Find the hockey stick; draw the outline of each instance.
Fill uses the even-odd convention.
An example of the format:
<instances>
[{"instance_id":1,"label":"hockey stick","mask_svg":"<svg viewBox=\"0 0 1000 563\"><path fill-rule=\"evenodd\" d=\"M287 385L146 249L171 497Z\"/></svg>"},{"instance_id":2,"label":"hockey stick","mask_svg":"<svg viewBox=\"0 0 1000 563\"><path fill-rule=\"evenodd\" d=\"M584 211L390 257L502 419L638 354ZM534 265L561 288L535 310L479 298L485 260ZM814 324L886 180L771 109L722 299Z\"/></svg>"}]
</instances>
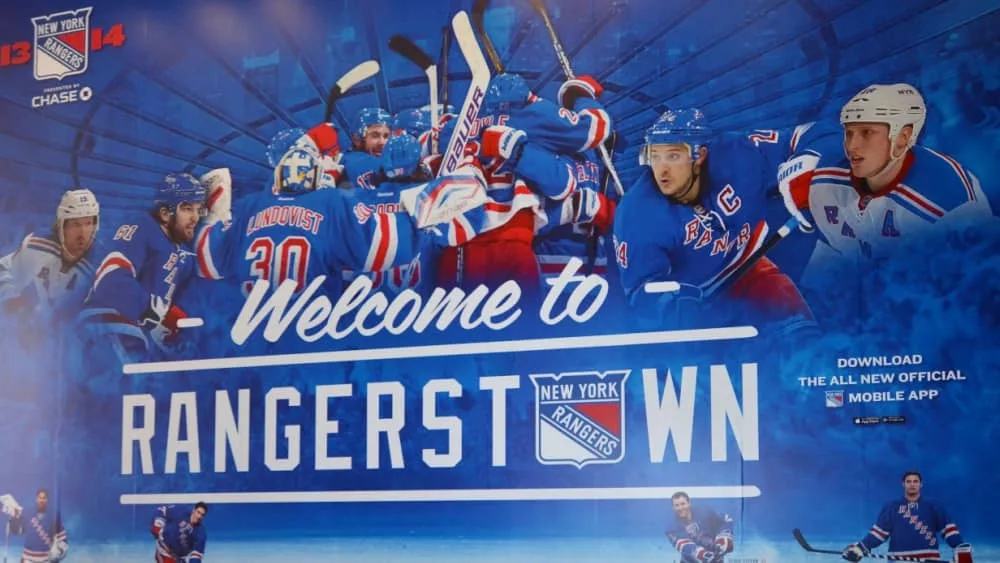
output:
<instances>
[{"instance_id":1,"label":"hockey stick","mask_svg":"<svg viewBox=\"0 0 1000 563\"><path fill-rule=\"evenodd\" d=\"M442 109L447 108L448 102L448 84L449 80L448 73L448 60L450 55L451 37L452 35L450 26L442 26L442 44L439 63L438 64L440 71L439 98ZM431 125L436 126L436 122Z\"/></svg>"},{"instance_id":2,"label":"hockey stick","mask_svg":"<svg viewBox=\"0 0 1000 563\"><path fill-rule=\"evenodd\" d=\"M455 38L471 72L470 84L461 109L456 119L456 125L446 150L443 154L438 176L450 174L457 168L463 159L466 144L471 135L491 78L491 72L477 41L466 12L460 10L451 21Z\"/></svg>"},{"instance_id":3,"label":"hockey stick","mask_svg":"<svg viewBox=\"0 0 1000 563\"><path fill-rule=\"evenodd\" d=\"M362 81L374 76L380 69L379 63L374 60L369 60L355 66L341 77L331 89L327 97L323 122L329 122L332 116L335 103L339 98L351 88Z\"/></svg>"},{"instance_id":4,"label":"hockey stick","mask_svg":"<svg viewBox=\"0 0 1000 563\"><path fill-rule=\"evenodd\" d=\"M409 39L401 35L393 35L390 39L389 48L401 55L420 67L424 71L429 85L431 121L432 127L437 125L439 119L437 66L428 54ZM434 154L438 152L437 140L432 137L432 150Z\"/></svg>"},{"instance_id":5,"label":"hockey stick","mask_svg":"<svg viewBox=\"0 0 1000 563\"><path fill-rule=\"evenodd\" d=\"M793 531L793 535L801 547L807 552L827 554L842 556L843 551L821 549L815 548L808 543L800 530L796 528ZM913 557L876 554L868 554L864 557L896 561L919 561L923 563L950 563L949 561L940 559L925 559Z\"/></svg>"},{"instance_id":6,"label":"hockey stick","mask_svg":"<svg viewBox=\"0 0 1000 563\"><path fill-rule=\"evenodd\" d=\"M485 12L488 6L489 0L475 0L472 9L472 21L477 34L491 62L496 73L500 74L504 73L504 66L493 44L485 30L484 19Z\"/></svg>"},{"instance_id":7,"label":"hockey stick","mask_svg":"<svg viewBox=\"0 0 1000 563\"><path fill-rule=\"evenodd\" d=\"M550 36L551 41L555 50L558 61L567 79L571 79L575 78L567 56L559 39L545 4L544 0L529 0L534 8L538 11ZM614 181L616 192L620 198L624 194L624 188L608 153L608 151L604 145L599 145L597 148L602 160Z\"/></svg>"}]
</instances>

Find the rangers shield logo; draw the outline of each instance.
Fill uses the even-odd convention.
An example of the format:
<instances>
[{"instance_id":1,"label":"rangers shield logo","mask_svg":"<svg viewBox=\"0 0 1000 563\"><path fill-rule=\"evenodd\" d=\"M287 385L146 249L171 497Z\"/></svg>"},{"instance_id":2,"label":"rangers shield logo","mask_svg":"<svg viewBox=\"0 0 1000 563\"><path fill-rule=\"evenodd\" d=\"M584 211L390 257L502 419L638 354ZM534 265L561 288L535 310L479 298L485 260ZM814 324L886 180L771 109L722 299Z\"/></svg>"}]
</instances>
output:
<instances>
[{"instance_id":1,"label":"rangers shield logo","mask_svg":"<svg viewBox=\"0 0 1000 563\"><path fill-rule=\"evenodd\" d=\"M588 464L616 463L622 460L625 452L625 393L624 386L630 370L594 372L530 375L536 391L536 458L540 463L548 465L571 465L581 468Z\"/></svg>"},{"instance_id":2,"label":"rangers shield logo","mask_svg":"<svg viewBox=\"0 0 1000 563\"><path fill-rule=\"evenodd\" d=\"M35 33L34 44L34 76L36 80L57 79L84 73L88 67L88 57L90 49L90 31L89 26L92 7L32 18Z\"/></svg>"}]
</instances>

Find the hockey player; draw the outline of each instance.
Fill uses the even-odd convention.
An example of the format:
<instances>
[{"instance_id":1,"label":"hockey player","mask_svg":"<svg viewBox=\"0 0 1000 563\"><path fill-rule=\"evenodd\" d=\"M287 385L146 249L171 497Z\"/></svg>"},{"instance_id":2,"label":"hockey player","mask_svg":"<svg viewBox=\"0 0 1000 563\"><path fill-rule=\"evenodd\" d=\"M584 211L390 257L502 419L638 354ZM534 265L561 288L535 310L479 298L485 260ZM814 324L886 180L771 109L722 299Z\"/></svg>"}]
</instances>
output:
<instances>
[{"instance_id":1,"label":"hockey player","mask_svg":"<svg viewBox=\"0 0 1000 563\"><path fill-rule=\"evenodd\" d=\"M189 563L202 563L206 547L207 533L204 521L208 511L208 505L200 501L190 510L172 505L158 507L155 512L150 531L156 542L155 562L160 563L181 563L185 560Z\"/></svg>"},{"instance_id":2,"label":"hockey player","mask_svg":"<svg viewBox=\"0 0 1000 563\"><path fill-rule=\"evenodd\" d=\"M177 332L176 322L187 315L177 304L178 297L194 273L195 261L190 245L194 237L196 227L206 213L206 190L195 177L183 174L168 174L158 188L151 210L116 228L108 252L98 266L93 286L81 318L96 333L111 332L136 338L149 351L148 337L162 350L167 351Z\"/></svg>"},{"instance_id":3,"label":"hockey player","mask_svg":"<svg viewBox=\"0 0 1000 563\"><path fill-rule=\"evenodd\" d=\"M533 247L536 232L554 218L583 222L593 220L603 209L608 217L612 216L607 207L592 204L582 205L582 194L569 199L577 187L577 162L558 154L588 150L605 140L610 129L610 120L602 109L586 109L576 113L539 98L529 90L520 76L501 73L490 84L477 125L481 129L480 152L489 188L490 203L487 207L487 222L476 230L481 233L472 241L444 251L438 270L438 279L443 282L468 287L483 283L496 285L508 279L518 280L524 290L541 288L538 260ZM571 82L562 91L574 93L574 98L596 96L589 84ZM567 203L565 209L560 202L547 214L547 200ZM592 212L585 219L581 210Z\"/></svg>"},{"instance_id":4,"label":"hockey player","mask_svg":"<svg viewBox=\"0 0 1000 563\"><path fill-rule=\"evenodd\" d=\"M674 513L674 519L666 534L674 547L679 552L684 563L698 563L721 562L726 554L734 550L733 531L733 519L726 513L719 514L708 508L692 506L689 496L684 492L680 491L673 494L671 499Z\"/></svg>"},{"instance_id":5,"label":"hockey player","mask_svg":"<svg viewBox=\"0 0 1000 563\"><path fill-rule=\"evenodd\" d=\"M392 117L385 109L371 107L361 109L356 119L355 129L351 136L353 150L344 153L341 160L343 168L343 187L365 189L374 189L374 185L382 179L378 175L382 167L381 157L392 132L390 128Z\"/></svg>"},{"instance_id":6,"label":"hockey player","mask_svg":"<svg viewBox=\"0 0 1000 563\"><path fill-rule=\"evenodd\" d=\"M99 225L100 208L96 197L89 189L67 190L61 197L51 232L30 233L22 242L16 251L0 258L0 302L4 302L4 311L8 313L30 308L32 314L49 318L54 314L76 312L69 309L80 307L94 277L94 268L91 258L96 248L95 243Z\"/></svg>"},{"instance_id":7,"label":"hockey player","mask_svg":"<svg viewBox=\"0 0 1000 563\"><path fill-rule=\"evenodd\" d=\"M837 256L863 260L887 256L901 246L940 231L939 227L991 219L998 213L996 200L991 202L974 174L948 155L916 144L925 122L926 108L922 96L913 85L900 83L890 85L874 84L860 91L843 106L840 115L841 129L831 129L832 135L812 135L801 143L796 155L782 165L780 187L787 209L798 219L804 231L818 230L819 241L810 262L810 269Z\"/></svg>"},{"instance_id":8,"label":"hockey player","mask_svg":"<svg viewBox=\"0 0 1000 563\"><path fill-rule=\"evenodd\" d=\"M874 524L862 540L846 547L843 552L843 558L849 561L856 562L869 555L872 550L887 540L889 544L887 555L914 560L931 559L940 559L938 533L954 550L953 559L954 563L972 563L972 546L964 541L957 526L940 504L921 497L922 477L919 472L909 471L904 474L902 481L904 495L902 499L891 501L883 507Z\"/></svg>"},{"instance_id":9,"label":"hockey player","mask_svg":"<svg viewBox=\"0 0 1000 563\"><path fill-rule=\"evenodd\" d=\"M25 522L23 510L9 494L1 498L4 512L10 517L9 529L11 534L24 536L21 563L55 563L62 560L68 552L68 538L59 514L51 514L48 509L49 493L44 489L40 489L36 494L35 514Z\"/></svg>"},{"instance_id":10,"label":"hockey player","mask_svg":"<svg viewBox=\"0 0 1000 563\"><path fill-rule=\"evenodd\" d=\"M485 183L479 170L471 166L460 167L454 174L410 189L399 196L403 213L374 213L361 222L355 211L356 201L344 190L315 190L315 176L320 157L314 130L310 130L282 159L275 171L275 185L280 192L273 198L254 197L241 199L233 209L232 222L210 221L199 232L196 244L199 276L210 279L236 278L247 293L260 280L268 281L273 289L286 279L296 280L298 289L304 288L318 276L325 276L324 293L339 295L341 270L377 272L411 262L420 248L425 229L443 223L446 229L442 235L447 240L448 224L460 213L475 213L485 198Z\"/></svg>"},{"instance_id":11,"label":"hockey player","mask_svg":"<svg viewBox=\"0 0 1000 563\"><path fill-rule=\"evenodd\" d=\"M641 161L646 165L643 173L622 199L614 221L616 257L627 298L637 311L657 321L680 315L680 304L699 303L706 294L710 295L763 244L769 232L765 208L769 192L776 191L778 165L791 151L785 135L795 138L795 133L773 131L744 134L716 134L697 108L666 111L647 131ZM765 257L759 260L724 295L731 304L740 303L763 324L779 323L787 331L814 325L809 309L791 280ZM656 282L676 282L681 290L664 293L655 290ZM716 307L718 314L737 314L738 309Z\"/></svg>"}]
</instances>

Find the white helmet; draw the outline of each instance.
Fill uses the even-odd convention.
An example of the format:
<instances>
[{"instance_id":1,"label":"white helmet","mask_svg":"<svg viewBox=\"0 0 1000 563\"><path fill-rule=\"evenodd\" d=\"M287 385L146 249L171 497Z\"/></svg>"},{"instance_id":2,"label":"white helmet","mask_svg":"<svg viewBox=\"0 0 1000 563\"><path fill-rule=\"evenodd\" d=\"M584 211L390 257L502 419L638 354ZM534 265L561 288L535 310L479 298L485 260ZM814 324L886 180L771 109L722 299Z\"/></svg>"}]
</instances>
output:
<instances>
[{"instance_id":1,"label":"white helmet","mask_svg":"<svg viewBox=\"0 0 1000 563\"><path fill-rule=\"evenodd\" d=\"M926 117L926 107L923 99L917 88L905 83L899 83L888 85L874 84L857 93L842 109L840 119L842 125L859 122L882 123L889 125L889 138L892 143L905 126L912 125L912 132L907 149L914 145L924 125Z\"/></svg>"},{"instance_id":2,"label":"white helmet","mask_svg":"<svg viewBox=\"0 0 1000 563\"><path fill-rule=\"evenodd\" d=\"M95 217L95 227L91 242L95 239L99 225L99 216L100 208L96 196L88 189L67 190L62 196L56 214L56 229L60 245L64 245L63 235L64 222L69 219Z\"/></svg>"}]
</instances>

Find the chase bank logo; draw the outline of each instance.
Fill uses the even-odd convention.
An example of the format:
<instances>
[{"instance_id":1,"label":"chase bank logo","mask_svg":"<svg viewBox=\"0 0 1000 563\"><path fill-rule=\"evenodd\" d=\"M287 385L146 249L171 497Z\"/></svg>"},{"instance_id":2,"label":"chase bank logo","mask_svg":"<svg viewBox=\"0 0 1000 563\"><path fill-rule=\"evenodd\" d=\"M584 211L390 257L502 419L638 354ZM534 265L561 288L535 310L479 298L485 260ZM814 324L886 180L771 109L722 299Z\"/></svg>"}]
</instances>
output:
<instances>
[{"instance_id":1,"label":"chase bank logo","mask_svg":"<svg viewBox=\"0 0 1000 563\"><path fill-rule=\"evenodd\" d=\"M625 451L625 383L631 370L600 372L588 372L530 375L536 391L536 460L545 465L570 465L580 468L589 464L606 464L617 463L623 459Z\"/></svg>"}]
</instances>

